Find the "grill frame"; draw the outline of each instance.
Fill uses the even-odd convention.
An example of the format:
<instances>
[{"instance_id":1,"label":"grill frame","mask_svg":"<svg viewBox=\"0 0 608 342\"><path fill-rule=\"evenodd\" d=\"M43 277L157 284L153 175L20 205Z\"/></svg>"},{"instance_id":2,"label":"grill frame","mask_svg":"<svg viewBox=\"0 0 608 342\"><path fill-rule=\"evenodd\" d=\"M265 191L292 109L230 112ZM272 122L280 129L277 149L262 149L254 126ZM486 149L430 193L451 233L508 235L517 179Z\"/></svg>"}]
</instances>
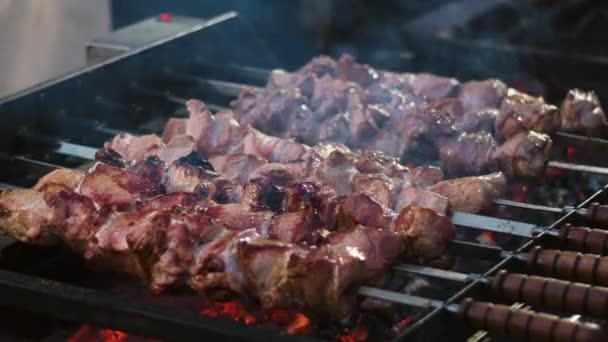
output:
<instances>
[{"instance_id":1,"label":"grill frame","mask_svg":"<svg viewBox=\"0 0 608 342\"><path fill-rule=\"evenodd\" d=\"M0 100L1 120L8 124L0 125L0 146L19 146L16 150L8 149L9 156L18 155L32 147L22 140L22 135L47 136L58 136L67 141L81 142L83 137L66 134L75 132L72 122L62 127L62 119L81 120L85 126L110 119L110 125L136 131L140 128L127 118L126 126L119 114L133 114L136 118L142 115L140 109L125 107L120 103L128 103L129 96L139 87L157 83L158 79L185 66L195 68L202 62L206 64L218 64L253 65L266 68L277 67L271 64L273 59L258 53L256 41L241 49L250 53L225 54L223 49L215 43L230 39L230 34L240 31L236 13L230 12L212 19L183 34L145 47L102 63L44 83ZM171 339L170 331L186 328L184 339L199 339L203 337L220 337L229 340L311 340L310 338L270 334L261 329L219 319L174 313L169 309L136 303L117 308L117 303L124 303L120 297L65 284L56 283L10 271L0 271L0 299L10 305L71 320L88 320L82 323L92 323L149 336ZM429 310L398 334L394 340L416 339L425 340L431 332L429 326L437 327L448 324L441 308ZM479 280L467 284L447 300L446 304L452 303L478 292ZM484 274L489 276L512 261L512 257L502 258ZM200 54L190 54L182 52L201 48L201 44L197 44L201 39L215 42L212 46L202 48ZM584 207L608 188L604 187L575 208ZM255 68L249 76L252 83L264 82ZM541 237L528 241L515 252L525 252ZM553 228L568 219L573 213L574 209L552 223ZM152 330L146 330L138 324L132 324L139 319L146 319ZM49 150L54 150L56 141L44 142ZM171 89L175 84L162 83L162 88ZM163 119L163 114L150 116ZM105 99L112 99L112 103L104 103ZM51 305L45 304L45 298L51 301ZM128 321L123 326L120 317ZM61 313L54 309L63 306ZM94 299L89 301L83 300L89 296ZM82 311L82 304L88 308ZM231 80L231 75L223 79ZM165 97L173 94L165 93Z\"/></svg>"}]
</instances>

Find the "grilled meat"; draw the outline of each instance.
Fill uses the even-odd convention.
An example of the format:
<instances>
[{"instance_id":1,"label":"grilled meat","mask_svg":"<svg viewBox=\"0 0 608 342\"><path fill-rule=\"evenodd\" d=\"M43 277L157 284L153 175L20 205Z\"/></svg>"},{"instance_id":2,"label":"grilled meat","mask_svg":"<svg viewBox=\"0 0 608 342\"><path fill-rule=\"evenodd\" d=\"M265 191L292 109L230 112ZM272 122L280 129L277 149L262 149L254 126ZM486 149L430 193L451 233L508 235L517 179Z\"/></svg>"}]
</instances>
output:
<instances>
[{"instance_id":1,"label":"grilled meat","mask_svg":"<svg viewBox=\"0 0 608 342\"><path fill-rule=\"evenodd\" d=\"M551 150L552 142L548 135L530 131L528 132L521 132L511 137L502 145L496 149L494 157L500 169L508 176L514 176L522 178L535 178L543 175L545 164L548 159Z\"/></svg>"},{"instance_id":2,"label":"grilled meat","mask_svg":"<svg viewBox=\"0 0 608 342\"><path fill-rule=\"evenodd\" d=\"M498 80L483 80L460 83L456 80L428 74L403 74L375 70L368 65L358 64L350 57L344 56L337 61L325 56L315 59L298 71L291 73L283 71L273 73L266 89L255 91L249 89L232 104L237 117L263 131L287 138L293 138L311 145L321 142L338 142L353 148L373 148L395 157L421 156L428 159L436 158L440 153L437 140L456 139L460 133L478 134L482 131L494 136L497 146L514 135L532 130L551 134L563 125L567 131L591 133L601 128L605 119L596 97L572 90L564 102L560 111L541 97L534 97L510 88ZM298 114L283 110L281 119L289 122L288 128L282 130L254 120L257 115L263 115L267 106L281 90L286 93L298 93L298 103L307 110L300 110ZM476 160L473 166L458 174L478 174L495 169L486 167L495 163L489 152L480 156L467 155L457 159L464 161L468 159ZM450 164L446 169L454 169ZM515 175L507 170L508 175Z\"/></svg>"},{"instance_id":3,"label":"grilled meat","mask_svg":"<svg viewBox=\"0 0 608 342\"><path fill-rule=\"evenodd\" d=\"M561 129L567 132L584 132L588 135L598 135L606 125L606 118L597 96L594 92L586 92L579 89L571 89L567 94L560 107L561 125Z\"/></svg>"},{"instance_id":4,"label":"grilled meat","mask_svg":"<svg viewBox=\"0 0 608 342\"><path fill-rule=\"evenodd\" d=\"M451 209L466 212L477 212L482 211L487 208L490 203L506 190L506 179L502 173L494 173L485 176L467 177L457 179L442 181L428 188L431 191L447 198Z\"/></svg>"}]
</instances>

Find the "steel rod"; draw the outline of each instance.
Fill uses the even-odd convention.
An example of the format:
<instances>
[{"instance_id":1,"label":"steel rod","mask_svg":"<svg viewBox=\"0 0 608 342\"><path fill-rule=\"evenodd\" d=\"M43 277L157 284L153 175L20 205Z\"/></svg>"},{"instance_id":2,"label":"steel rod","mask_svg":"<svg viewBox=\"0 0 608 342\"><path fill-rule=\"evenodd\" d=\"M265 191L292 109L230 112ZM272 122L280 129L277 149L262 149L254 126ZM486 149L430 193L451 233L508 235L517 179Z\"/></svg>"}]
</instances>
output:
<instances>
[{"instance_id":1,"label":"steel rod","mask_svg":"<svg viewBox=\"0 0 608 342\"><path fill-rule=\"evenodd\" d=\"M603 175L608 175L608 167L602 167L587 165L575 164L566 162L556 161L547 161L547 167L556 168L566 170L581 172L591 173Z\"/></svg>"}]
</instances>

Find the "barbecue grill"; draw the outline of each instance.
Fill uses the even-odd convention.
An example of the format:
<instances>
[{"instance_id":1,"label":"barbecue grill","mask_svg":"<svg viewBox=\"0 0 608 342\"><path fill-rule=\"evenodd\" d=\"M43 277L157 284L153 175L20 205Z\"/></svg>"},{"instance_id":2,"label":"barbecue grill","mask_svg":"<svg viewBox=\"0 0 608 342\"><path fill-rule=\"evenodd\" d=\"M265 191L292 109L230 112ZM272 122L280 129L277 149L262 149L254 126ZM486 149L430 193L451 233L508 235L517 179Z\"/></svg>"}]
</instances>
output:
<instances>
[{"instance_id":1,"label":"barbecue grill","mask_svg":"<svg viewBox=\"0 0 608 342\"><path fill-rule=\"evenodd\" d=\"M0 130L1 187L6 188L30 186L45 173L60 167L78 168L91 162L97 147L119 132L158 132L169 116L186 116L182 106L188 98L202 98L213 110L222 110L246 86L263 86L273 65L255 40L242 39L238 53L231 53L230 39L244 32L236 13L227 13L214 18L194 21L190 27L166 39L141 47L131 48L129 52L59 79L50 81L0 101L1 125ZM549 231L567 222L575 224L585 222L585 215L578 215L593 202L605 203L605 188L601 177L568 172L546 179L546 185L514 184L510 192L511 199L524 199L554 206L572 205L548 214L530 207L522 211L508 206L496 206L496 217L513 218L547 227L535 238L523 238L509 234L481 235L492 241L479 242L479 231L462 230L453 248L458 260L453 273L398 264L388 289L364 287L360 295L385 299L399 304L397 328L378 317L361 316L366 325L368 338L439 340L446 332L455 339L471 336L478 340L491 336L474 328L489 327L487 315L511 312L503 308L488 310L470 327L463 326L451 312L472 316L477 304L458 304L466 297L498 303L502 299L492 294L487 282L500 281L507 275L497 272L503 268L515 273L543 273L551 276L600 283L606 269L601 267L599 258L550 250L564 247L553 244ZM4 269L0 271L0 295L5 306L54 318L60 322L69 337L80 324L88 324L148 337L169 340L199 340L203 338L237 340L298 340L331 339L341 335L356 341L357 335L351 334L361 323L318 323L315 331L303 336L288 334L282 329L248 325L244 319L233 320L199 313L205 309L204 299L189 293L175 293L154 297L132 279L87 271L74 255L59 248L37 248L7 241L1 253ZM565 141L602 146L606 141L570 135ZM516 309L528 295L519 290L504 301ZM576 304L562 306L575 314L598 313L592 309L579 310ZM592 266L588 271L583 270L581 260L591 260ZM549 266L539 261L539 254L554 261ZM543 299L534 310L548 311ZM569 272L557 267L570 262ZM507 315L503 327L516 319ZM566 285L559 293L567 293L572 286Z\"/></svg>"}]
</instances>

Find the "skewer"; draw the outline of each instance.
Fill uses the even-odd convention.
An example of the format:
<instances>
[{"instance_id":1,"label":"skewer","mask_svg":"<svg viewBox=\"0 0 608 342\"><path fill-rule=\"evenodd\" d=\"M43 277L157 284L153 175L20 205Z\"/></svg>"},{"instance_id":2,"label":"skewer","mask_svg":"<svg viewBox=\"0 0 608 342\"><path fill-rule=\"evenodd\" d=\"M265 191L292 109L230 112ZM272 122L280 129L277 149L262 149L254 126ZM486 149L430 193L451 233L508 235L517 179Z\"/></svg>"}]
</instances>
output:
<instances>
[{"instance_id":1,"label":"skewer","mask_svg":"<svg viewBox=\"0 0 608 342\"><path fill-rule=\"evenodd\" d=\"M493 200L495 204L531 210L542 211L559 214L564 214L573 211L577 216L584 217L589 221L590 224L608 224L608 205L602 205L597 202L591 203L588 208L577 208L570 206L565 206L561 208L542 205L532 204L502 199Z\"/></svg>"},{"instance_id":2,"label":"skewer","mask_svg":"<svg viewBox=\"0 0 608 342\"><path fill-rule=\"evenodd\" d=\"M471 228L485 230L526 237L536 237L540 235L546 235L556 238L562 242L567 248L579 251L604 255L608 255L608 231L579 226L573 226L570 224L565 224L558 230L523 222L502 219L460 212L453 212L449 215L454 224Z\"/></svg>"},{"instance_id":3,"label":"skewer","mask_svg":"<svg viewBox=\"0 0 608 342\"><path fill-rule=\"evenodd\" d=\"M257 91L263 90L263 88L246 84L231 82L191 75L191 74L179 72L173 72L168 76L180 80L194 83L204 88L226 96L238 97L243 90L248 88ZM608 140L576 134L558 131L553 134L560 138L586 144L591 143L604 145L608 145ZM267 75L271 75L271 71L267 71Z\"/></svg>"},{"instance_id":4,"label":"skewer","mask_svg":"<svg viewBox=\"0 0 608 342\"><path fill-rule=\"evenodd\" d=\"M468 283L476 280L480 283L490 286L493 294L503 297L511 301L521 302L531 305L536 305L546 307L550 309L588 315L603 318L608 314L608 288L604 287L572 282L553 278L514 273L509 273L505 270L499 271L494 277L490 277L477 274L468 274L409 264L403 264L392 267L398 271L463 283Z\"/></svg>"},{"instance_id":5,"label":"skewer","mask_svg":"<svg viewBox=\"0 0 608 342\"><path fill-rule=\"evenodd\" d=\"M587 254L574 251L566 251L551 249L544 249L539 246L532 248L528 253L508 251L497 246L493 246L472 242L457 240L453 240L451 246L451 253L461 256L466 256L476 258L491 258L495 259L500 258L511 258L516 261L526 263L529 272L556 278L569 280L604 286L608 286L608 257L595 254Z\"/></svg>"},{"instance_id":6,"label":"skewer","mask_svg":"<svg viewBox=\"0 0 608 342\"><path fill-rule=\"evenodd\" d=\"M605 341L606 333L596 324L583 323L561 318L557 316L525 310L511 309L509 306L477 301L470 298L466 298L458 304L411 295L369 287L362 287L358 290L360 295L371 297L401 304L419 307L424 309L439 308L455 315L477 329L486 330L519 338L526 338L534 341L575 342Z\"/></svg>"}]
</instances>

